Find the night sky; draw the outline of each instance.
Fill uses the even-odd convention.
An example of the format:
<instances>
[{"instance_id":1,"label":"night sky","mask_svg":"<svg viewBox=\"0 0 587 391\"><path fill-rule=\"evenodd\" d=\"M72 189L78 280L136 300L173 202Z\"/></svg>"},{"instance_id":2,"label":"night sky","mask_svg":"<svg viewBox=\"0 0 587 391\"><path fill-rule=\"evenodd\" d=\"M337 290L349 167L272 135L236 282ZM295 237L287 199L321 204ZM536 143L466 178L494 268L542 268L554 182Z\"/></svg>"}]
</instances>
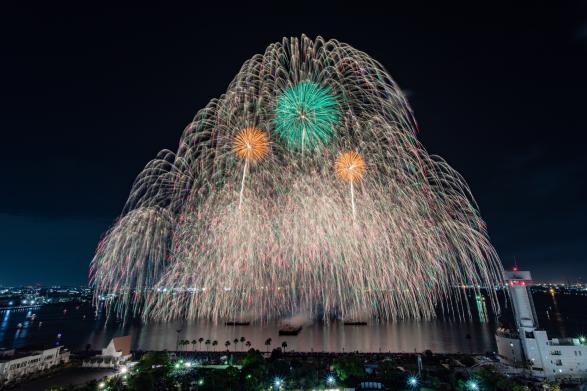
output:
<instances>
[{"instance_id":1,"label":"night sky","mask_svg":"<svg viewBox=\"0 0 587 391\"><path fill-rule=\"evenodd\" d=\"M136 174L161 148L176 149L182 131L198 109L223 92L244 61L283 36L318 35L346 42L379 60L407 94L419 125L419 138L430 153L442 156L467 179L487 223L491 239L507 268L513 264L515 256L521 268L531 268L537 280L561 281L587 279L585 229L587 188L585 143L587 139L587 1L546 6L536 4L522 8L395 9L347 9L341 4L327 8L313 4L308 15L290 2L266 7L230 8L232 16L198 8L148 9L25 9L0 11L0 127L2 138L0 197L0 285L33 284L87 284L87 269L99 238L120 213Z\"/></svg>"}]
</instances>

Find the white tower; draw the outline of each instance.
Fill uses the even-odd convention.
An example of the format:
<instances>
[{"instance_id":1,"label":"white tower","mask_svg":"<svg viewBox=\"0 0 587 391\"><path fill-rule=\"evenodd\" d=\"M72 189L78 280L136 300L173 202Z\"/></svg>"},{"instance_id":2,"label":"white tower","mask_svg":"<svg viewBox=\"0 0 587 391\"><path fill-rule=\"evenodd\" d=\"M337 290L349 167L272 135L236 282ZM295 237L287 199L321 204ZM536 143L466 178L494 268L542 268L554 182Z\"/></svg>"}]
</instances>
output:
<instances>
[{"instance_id":1,"label":"white tower","mask_svg":"<svg viewBox=\"0 0 587 391\"><path fill-rule=\"evenodd\" d=\"M587 377L587 347L578 338L549 340L546 331L539 328L533 300L529 288L532 284L532 278L529 271L519 271L516 266L513 271L504 271L504 278L507 282L510 298L513 305L514 313L515 331L501 328L496 331L496 341L499 355L514 366L527 368L532 376L539 378L555 378L565 381L583 379Z\"/></svg>"},{"instance_id":2,"label":"white tower","mask_svg":"<svg viewBox=\"0 0 587 391\"><path fill-rule=\"evenodd\" d=\"M530 271L519 271L515 267L513 271L504 271L504 277L507 282L510 295L514 308L514 314L516 326L530 332L534 330L538 327L537 320L534 307L530 293L528 289L532 282Z\"/></svg>"},{"instance_id":3,"label":"white tower","mask_svg":"<svg viewBox=\"0 0 587 391\"><path fill-rule=\"evenodd\" d=\"M525 366L531 368L534 375L544 378L544 373L546 369L550 372L551 367L544 368L545 364L550 364L549 362L545 363L542 358L548 356L548 352L541 351L547 348L548 342L546 331L542 330L538 330L538 324L532 297L529 288L533 282L530 271L520 271L514 268L514 270L504 272L504 277L507 282L511 300L514 308L514 317L522 350L525 360Z\"/></svg>"}]
</instances>

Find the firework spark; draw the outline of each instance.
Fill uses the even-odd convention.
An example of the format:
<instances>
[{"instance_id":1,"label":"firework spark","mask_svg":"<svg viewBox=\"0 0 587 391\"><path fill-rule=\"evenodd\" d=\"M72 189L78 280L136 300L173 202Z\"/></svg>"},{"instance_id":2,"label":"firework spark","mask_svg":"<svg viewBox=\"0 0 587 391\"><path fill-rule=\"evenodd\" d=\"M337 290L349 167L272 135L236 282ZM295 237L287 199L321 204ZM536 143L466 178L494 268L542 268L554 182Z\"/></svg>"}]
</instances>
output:
<instances>
[{"instance_id":1,"label":"firework spark","mask_svg":"<svg viewBox=\"0 0 587 391\"><path fill-rule=\"evenodd\" d=\"M245 160L239 198L239 210L242 206L244 187L249 162L254 162L263 159L268 152L269 141L265 133L259 129L250 127L242 130L237 134L234 140L234 151L241 159Z\"/></svg>"},{"instance_id":2,"label":"firework spark","mask_svg":"<svg viewBox=\"0 0 587 391\"><path fill-rule=\"evenodd\" d=\"M347 182L352 182L357 181L361 179L366 169L365 161L357 152L353 151L349 151L340 154L335 163L335 171L339 178Z\"/></svg>"},{"instance_id":3,"label":"firework spark","mask_svg":"<svg viewBox=\"0 0 587 391\"><path fill-rule=\"evenodd\" d=\"M331 93L329 87L324 87L312 82L304 81L287 88L278 98L275 110L275 129L287 143L288 147L295 149L299 148L303 152L305 144L313 149L329 141L333 134L335 126L338 124L340 115L337 106L336 98Z\"/></svg>"},{"instance_id":4,"label":"firework spark","mask_svg":"<svg viewBox=\"0 0 587 391\"><path fill-rule=\"evenodd\" d=\"M288 316L301 311L325 319L335 315L346 318L372 316L379 319L430 318L442 313L458 316L469 314L463 286L489 288L490 302L495 305L494 287L501 284L501 263L488 238L486 228L469 189L462 177L438 156L430 156L416 138L416 124L404 95L381 65L366 54L336 40L312 39L302 36L270 45L263 55L257 55L246 61L224 94L199 111L183 133L177 152L163 151L138 175L122 214L100 243L89 270L96 301L107 298L108 308L117 313L133 312L147 319L244 318L259 320ZM341 189L340 179L351 186L351 207L347 191ZM360 182L360 196L355 198L352 185Z\"/></svg>"},{"instance_id":5,"label":"firework spark","mask_svg":"<svg viewBox=\"0 0 587 391\"><path fill-rule=\"evenodd\" d=\"M267 155L269 148L269 142L266 133L256 128L249 127L241 130L236 136L234 140L234 151L241 159L252 162L258 161L262 159Z\"/></svg>"},{"instance_id":6,"label":"firework spark","mask_svg":"<svg viewBox=\"0 0 587 391\"><path fill-rule=\"evenodd\" d=\"M356 215L356 211L354 197L354 182L361 179L366 169L366 166L363 158L356 151L348 151L339 155L335 163L335 169L336 175L344 181L349 182L353 219Z\"/></svg>"}]
</instances>

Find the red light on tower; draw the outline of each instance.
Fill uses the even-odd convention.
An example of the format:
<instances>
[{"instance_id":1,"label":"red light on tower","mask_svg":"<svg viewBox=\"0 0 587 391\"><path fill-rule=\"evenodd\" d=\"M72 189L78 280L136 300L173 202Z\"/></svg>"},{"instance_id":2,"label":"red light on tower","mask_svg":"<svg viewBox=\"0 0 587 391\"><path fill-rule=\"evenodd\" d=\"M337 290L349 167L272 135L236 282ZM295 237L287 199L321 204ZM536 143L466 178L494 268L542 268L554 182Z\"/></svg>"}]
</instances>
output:
<instances>
[{"instance_id":1,"label":"red light on tower","mask_svg":"<svg viewBox=\"0 0 587 391\"><path fill-rule=\"evenodd\" d=\"M514 265L512 270L515 272L519 271L518 270L518 266L516 265Z\"/></svg>"}]
</instances>

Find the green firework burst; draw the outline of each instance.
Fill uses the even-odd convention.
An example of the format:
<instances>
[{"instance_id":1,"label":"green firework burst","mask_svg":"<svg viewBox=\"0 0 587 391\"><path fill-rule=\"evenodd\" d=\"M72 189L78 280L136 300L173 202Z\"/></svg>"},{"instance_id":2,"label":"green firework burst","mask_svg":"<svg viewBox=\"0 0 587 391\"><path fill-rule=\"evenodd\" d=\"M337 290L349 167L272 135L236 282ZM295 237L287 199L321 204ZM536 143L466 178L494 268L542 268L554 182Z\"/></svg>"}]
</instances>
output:
<instances>
[{"instance_id":1,"label":"green firework burst","mask_svg":"<svg viewBox=\"0 0 587 391\"><path fill-rule=\"evenodd\" d=\"M329 87L322 87L316 83L304 81L288 88L278 97L275 109L275 129L290 149L298 150L309 149L315 149L321 145L328 143L333 136L334 129L341 119L336 98Z\"/></svg>"}]
</instances>

